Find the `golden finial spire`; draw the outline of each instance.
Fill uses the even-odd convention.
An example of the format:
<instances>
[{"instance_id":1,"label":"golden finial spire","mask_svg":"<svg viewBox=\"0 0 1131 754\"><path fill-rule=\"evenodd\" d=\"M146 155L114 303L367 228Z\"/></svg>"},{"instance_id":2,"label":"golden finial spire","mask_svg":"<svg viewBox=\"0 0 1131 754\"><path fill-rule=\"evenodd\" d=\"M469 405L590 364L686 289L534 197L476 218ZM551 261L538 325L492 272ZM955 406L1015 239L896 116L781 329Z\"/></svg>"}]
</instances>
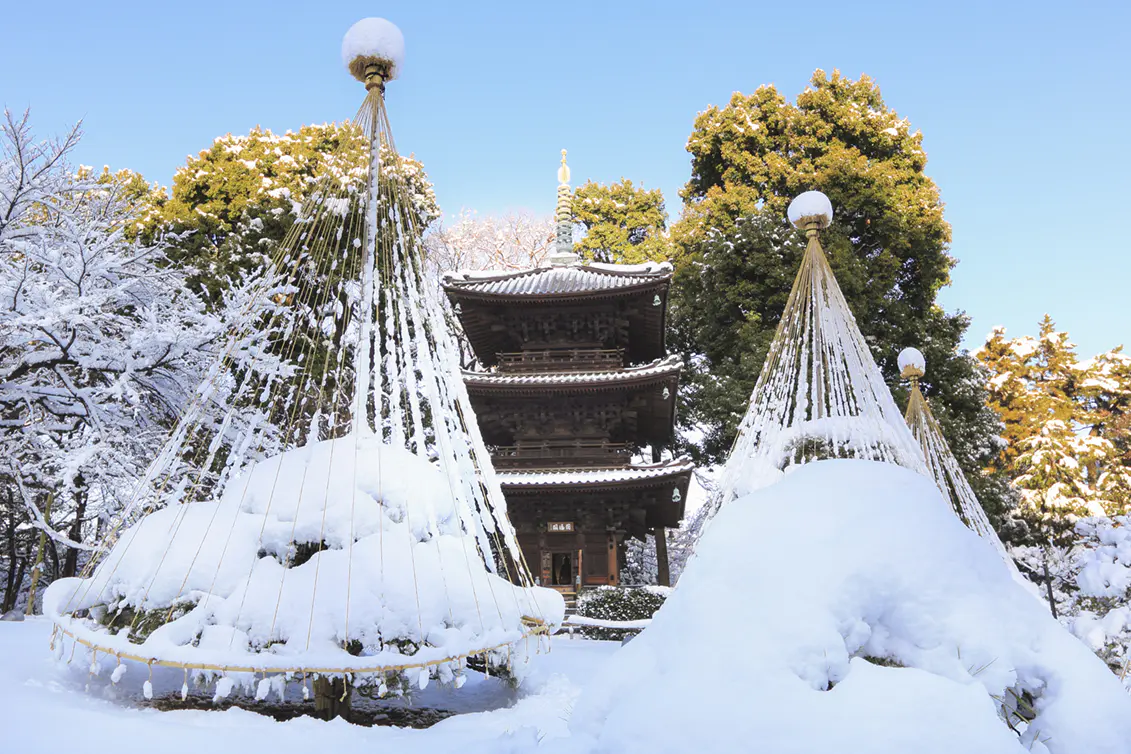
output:
<instances>
[{"instance_id":1,"label":"golden finial spire","mask_svg":"<svg viewBox=\"0 0 1131 754\"><path fill-rule=\"evenodd\" d=\"M566 161L567 150L563 149L561 151L561 165L558 171L558 176L559 184L568 184L570 177L570 171Z\"/></svg>"}]
</instances>

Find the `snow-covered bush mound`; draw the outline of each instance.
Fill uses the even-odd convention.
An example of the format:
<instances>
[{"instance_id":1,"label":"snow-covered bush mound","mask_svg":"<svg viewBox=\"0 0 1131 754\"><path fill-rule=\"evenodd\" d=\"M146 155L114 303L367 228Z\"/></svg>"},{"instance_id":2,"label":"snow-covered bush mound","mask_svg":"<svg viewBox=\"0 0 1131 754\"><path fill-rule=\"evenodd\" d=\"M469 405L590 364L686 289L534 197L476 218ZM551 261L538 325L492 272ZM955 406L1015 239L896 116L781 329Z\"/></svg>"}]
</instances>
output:
<instances>
[{"instance_id":1,"label":"snow-covered bush mound","mask_svg":"<svg viewBox=\"0 0 1131 754\"><path fill-rule=\"evenodd\" d=\"M1119 516L1113 519L1101 517L1087 518L1076 523L1076 530L1081 538L1080 552L1076 555L1076 585L1078 590L1068 607L1070 614L1067 618L1073 632L1084 641L1130 685L1128 648L1131 643L1131 517Z\"/></svg>"},{"instance_id":2,"label":"snow-covered bush mound","mask_svg":"<svg viewBox=\"0 0 1131 754\"><path fill-rule=\"evenodd\" d=\"M519 640L524 615L560 624L564 609L561 596L549 589L523 589L487 571L473 534L466 532L446 477L427 461L406 450L381 444L373 435L349 436L290 451L255 464L229 486L220 501L177 505L152 513L125 532L89 580L67 579L54 582L44 597L45 611L68 630L105 648L180 662L246 667L303 667L365 670L398 664L431 662ZM90 618L71 618L68 614L89 609Z\"/></svg>"},{"instance_id":3,"label":"snow-covered bush mound","mask_svg":"<svg viewBox=\"0 0 1131 754\"><path fill-rule=\"evenodd\" d=\"M594 589L585 589L578 598L576 614L582 617L605 621L635 621L651 619L671 592L671 587L653 586L630 587L618 586L600 586ZM600 640L619 640L636 634L636 631L594 626L582 626L577 630L581 635Z\"/></svg>"},{"instance_id":4,"label":"snow-covered bush mound","mask_svg":"<svg viewBox=\"0 0 1131 754\"><path fill-rule=\"evenodd\" d=\"M1131 751L1131 702L1114 675L1017 583L991 546L959 522L930 479L894 465L858 460L828 460L801 466L778 483L724 506L703 536L678 585L646 631L617 654L606 671L581 696L571 723L578 750L699 751L709 733L711 751L832 752L973 754L1036 751L1058 754L1101 754Z\"/></svg>"}]
</instances>

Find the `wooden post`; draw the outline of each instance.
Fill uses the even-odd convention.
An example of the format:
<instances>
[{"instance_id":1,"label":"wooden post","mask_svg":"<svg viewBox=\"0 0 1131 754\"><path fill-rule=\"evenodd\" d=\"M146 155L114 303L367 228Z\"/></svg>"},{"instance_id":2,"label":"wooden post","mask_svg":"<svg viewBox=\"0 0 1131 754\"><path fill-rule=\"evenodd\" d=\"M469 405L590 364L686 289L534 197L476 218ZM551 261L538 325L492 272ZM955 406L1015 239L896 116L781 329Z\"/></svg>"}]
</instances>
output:
<instances>
[{"instance_id":1,"label":"wooden post","mask_svg":"<svg viewBox=\"0 0 1131 754\"><path fill-rule=\"evenodd\" d=\"M324 720L330 720L339 716L348 721L351 704L351 688L344 677L335 678L331 679L325 676L320 676L314 680L313 686L316 716Z\"/></svg>"},{"instance_id":2,"label":"wooden post","mask_svg":"<svg viewBox=\"0 0 1131 754\"><path fill-rule=\"evenodd\" d=\"M655 540L657 563L657 584L660 586L671 586L671 581L666 536L666 529L658 525L655 529Z\"/></svg>"},{"instance_id":3,"label":"wooden post","mask_svg":"<svg viewBox=\"0 0 1131 754\"><path fill-rule=\"evenodd\" d=\"M608 557L608 584L615 586L619 584L618 554L617 547L617 536L614 532L607 535Z\"/></svg>"},{"instance_id":4,"label":"wooden post","mask_svg":"<svg viewBox=\"0 0 1131 754\"><path fill-rule=\"evenodd\" d=\"M46 531L41 528L39 536L36 559L32 572L28 599L24 613L29 616L33 615L37 584L43 564L46 548ZM50 525L50 515L53 502L53 492L49 492L44 512L44 523Z\"/></svg>"}]
</instances>

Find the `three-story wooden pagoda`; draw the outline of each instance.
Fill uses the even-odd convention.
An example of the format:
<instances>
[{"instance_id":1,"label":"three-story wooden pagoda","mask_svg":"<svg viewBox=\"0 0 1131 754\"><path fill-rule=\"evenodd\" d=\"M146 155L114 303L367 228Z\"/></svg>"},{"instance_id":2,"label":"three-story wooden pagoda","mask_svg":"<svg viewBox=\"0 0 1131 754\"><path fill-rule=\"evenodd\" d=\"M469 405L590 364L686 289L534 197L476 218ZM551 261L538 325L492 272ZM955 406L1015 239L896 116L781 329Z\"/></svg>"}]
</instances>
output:
<instances>
[{"instance_id":1,"label":"three-story wooden pagoda","mask_svg":"<svg viewBox=\"0 0 1131 754\"><path fill-rule=\"evenodd\" d=\"M627 539L656 535L660 583L667 582L666 529L680 525L693 466L686 457L661 460L672 441L681 359L665 354L665 315L672 268L667 264L622 265L582 264L572 250L571 196L563 151L554 251L547 265L516 272L462 272L447 275L443 284L481 368L465 372L465 381L485 441L491 450L518 539L531 570L540 583L570 593L583 586L620 583Z\"/></svg>"}]
</instances>

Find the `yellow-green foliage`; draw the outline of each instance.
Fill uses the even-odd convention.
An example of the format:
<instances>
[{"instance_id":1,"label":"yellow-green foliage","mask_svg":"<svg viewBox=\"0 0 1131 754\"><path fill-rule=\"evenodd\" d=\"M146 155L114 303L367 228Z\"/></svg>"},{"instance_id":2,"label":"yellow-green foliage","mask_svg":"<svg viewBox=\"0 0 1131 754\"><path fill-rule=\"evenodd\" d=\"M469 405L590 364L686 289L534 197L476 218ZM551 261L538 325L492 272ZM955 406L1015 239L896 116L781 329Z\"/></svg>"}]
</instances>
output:
<instances>
[{"instance_id":1,"label":"yellow-green foliage","mask_svg":"<svg viewBox=\"0 0 1131 754\"><path fill-rule=\"evenodd\" d=\"M351 188L364 194L368 168L366 143L360 132L347 123L304 126L297 131L278 134L258 127L245 135L220 137L176 171L170 196L152 222L175 234L169 254L172 260L194 267L198 271L193 281L215 295L240 271L254 270L266 257L270 257L291 226L302 202L325 175L331 175L336 184L332 189ZM399 183L403 198L411 208L421 230L439 216L435 195L420 162L409 156L394 161L387 149L382 148L382 172Z\"/></svg>"},{"instance_id":2,"label":"yellow-green foliage","mask_svg":"<svg viewBox=\"0 0 1131 754\"><path fill-rule=\"evenodd\" d=\"M576 190L573 202L574 219L586 228L586 235L575 244L575 249L584 259L610 263L636 264L648 261L666 261L670 255L670 248L665 234L666 218L663 196L659 189L648 190L634 186L631 180L623 179L608 186L589 181Z\"/></svg>"}]
</instances>

